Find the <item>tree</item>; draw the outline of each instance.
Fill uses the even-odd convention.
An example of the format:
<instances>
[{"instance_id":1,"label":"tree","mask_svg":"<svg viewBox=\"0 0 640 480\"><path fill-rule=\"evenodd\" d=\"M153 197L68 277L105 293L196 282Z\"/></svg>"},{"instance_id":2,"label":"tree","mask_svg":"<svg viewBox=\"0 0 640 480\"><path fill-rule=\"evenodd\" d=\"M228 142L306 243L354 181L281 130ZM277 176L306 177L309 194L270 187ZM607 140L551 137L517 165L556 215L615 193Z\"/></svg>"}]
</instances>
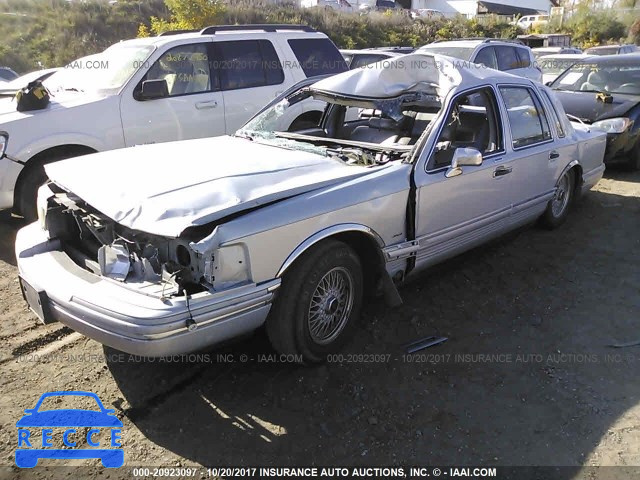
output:
<instances>
[{"instance_id":1,"label":"tree","mask_svg":"<svg viewBox=\"0 0 640 480\"><path fill-rule=\"evenodd\" d=\"M217 0L165 0L165 3L170 13L170 19L166 20L155 17L151 17L151 24L150 29L152 33L159 34L167 31L178 30L185 30L200 29L210 25L218 24L222 18L225 11L225 5ZM143 26L139 31L140 36L144 36L147 32Z\"/></svg>"}]
</instances>

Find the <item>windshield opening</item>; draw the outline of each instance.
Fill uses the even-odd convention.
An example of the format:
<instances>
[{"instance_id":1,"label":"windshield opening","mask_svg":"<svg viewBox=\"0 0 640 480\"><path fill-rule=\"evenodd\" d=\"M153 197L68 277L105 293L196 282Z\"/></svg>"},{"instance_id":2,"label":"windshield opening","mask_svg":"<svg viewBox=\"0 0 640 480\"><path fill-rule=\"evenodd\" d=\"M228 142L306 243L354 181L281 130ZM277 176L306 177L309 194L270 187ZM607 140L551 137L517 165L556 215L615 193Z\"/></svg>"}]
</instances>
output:
<instances>
[{"instance_id":1,"label":"windshield opening","mask_svg":"<svg viewBox=\"0 0 640 480\"><path fill-rule=\"evenodd\" d=\"M407 160L419 139L429 127L441 108L441 103L437 97L416 92L409 92L391 99L351 98L326 92L314 91L312 87L305 87L276 102L248 122L236 135L250 140L292 150L301 150L338 159L350 165L378 165L394 160Z\"/></svg>"},{"instance_id":2,"label":"windshield opening","mask_svg":"<svg viewBox=\"0 0 640 480\"><path fill-rule=\"evenodd\" d=\"M540 67L543 73L549 75L549 74L558 75L568 68L576 62L576 60L566 60L554 58L555 59L545 59L540 62Z\"/></svg>"},{"instance_id":3,"label":"windshield opening","mask_svg":"<svg viewBox=\"0 0 640 480\"><path fill-rule=\"evenodd\" d=\"M119 90L141 66L143 66L155 47L147 45L117 44L110 47L100 54L92 55L75 60L45 80L44 85L51 91L69 90L84 91L112 91Z\"/></svg>"},{"instance_id":4,"label":"windshield opening","mask_svg":"<svg viewBox=\"0 0 640 480\"><path fill-rule=\"evenodd\" d=\"M559 90L599 92L640 95L640 64L624 61L617 63L609 62L601 64L594 62L583 62L575 64L568 69L552 84L552 88Z\"/></svg>"}]
</instances>

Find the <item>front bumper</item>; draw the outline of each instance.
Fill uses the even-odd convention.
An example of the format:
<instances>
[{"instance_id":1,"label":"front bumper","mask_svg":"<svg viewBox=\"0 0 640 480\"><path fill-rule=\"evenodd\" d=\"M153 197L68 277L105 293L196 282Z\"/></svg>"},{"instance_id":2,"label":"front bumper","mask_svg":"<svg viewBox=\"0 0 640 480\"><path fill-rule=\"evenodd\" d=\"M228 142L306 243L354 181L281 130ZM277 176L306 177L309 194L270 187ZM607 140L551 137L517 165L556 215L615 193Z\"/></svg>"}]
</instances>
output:
<instances>
[{"instance_id":1,"label":"front bumper","mask_svg":"<svg viewBox=\"0 0 640 480\"><path fill-rule=\"evenodd\" d=\"M636 142L640 141L640 129L633 131L626 131L622 133L607 133L607 143L604 161L608 164L613 164L628 161L628 156L631 154Z\"/></svg>"},{"instance_id":2,"label":"front bumper","mask_svg":"<svg viewBox=\"0 0 640 480\"><path fill-rule=\"evenodd\" d=\"M200 293L190 297L188 308L184 297L163 299L131 289L116 281L95 275L79 267L61 250L58 240L49 241L37 222L18 230L15 247L20 276L35 289L46 293L46 307L52 318L97 341L122 351L142 356L157 357L188 353L223 342L254 330L264 323L280 280L276 279L260 284L246 285L215 293ZM188 328L191 317L195 323Z\"/></svg>"}]
</instances>

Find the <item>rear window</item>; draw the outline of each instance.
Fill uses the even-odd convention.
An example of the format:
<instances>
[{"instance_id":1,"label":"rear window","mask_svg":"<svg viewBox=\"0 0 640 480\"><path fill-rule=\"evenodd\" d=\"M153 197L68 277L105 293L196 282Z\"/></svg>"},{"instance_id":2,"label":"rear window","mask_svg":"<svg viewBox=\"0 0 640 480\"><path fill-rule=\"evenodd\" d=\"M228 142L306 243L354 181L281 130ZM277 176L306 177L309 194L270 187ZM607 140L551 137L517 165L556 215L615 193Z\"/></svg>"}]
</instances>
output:
<instances>
[{"instance_id":1,"label":"rear window","mask_svg":"<svg viewBox=\"0 0 640 480\"><path fill-rule=\"evenodd\" d=\"M348 69L345 61L333 43L329 39L324 38L320 39L292 39L287 41L293 51L300 66L307 77L329 74L335 74L343 72Z\"/></svg>"},{"instance_id":2,"label":"rear window","mask_svg":"<svg viewBox=\"0 0 640 480\"><path fill-rule=\"evenodd\" d=\"M584 53L592 55L610 55L618 53L618 47L612 47L608 48L599 48L587 49Z\"/></svg>"},{"instance_id":3,"label":"rear window","mask_svg":"<svg viewBox=\"0 0 640 480\"><path fill-rule=\"evenodd\" d=\"M425 52L435 54L443 55L464 60L470 60L471 56L475 49L475 47L443 46L438 46L438 44L432 44L424 47L420 49L421 52Z\"/></svg>"},{"instance_id":4,"label":"rear window","mask_svg":"<svg viewBox=\"0 0 640 480\"><path fill-rule=\"evenodd\" d=\"M519 60L519 68L528 68L530 65L530 58L529 51L523 48L517 48L514 50L516 50Z\"/></svg>"}]
</instances>

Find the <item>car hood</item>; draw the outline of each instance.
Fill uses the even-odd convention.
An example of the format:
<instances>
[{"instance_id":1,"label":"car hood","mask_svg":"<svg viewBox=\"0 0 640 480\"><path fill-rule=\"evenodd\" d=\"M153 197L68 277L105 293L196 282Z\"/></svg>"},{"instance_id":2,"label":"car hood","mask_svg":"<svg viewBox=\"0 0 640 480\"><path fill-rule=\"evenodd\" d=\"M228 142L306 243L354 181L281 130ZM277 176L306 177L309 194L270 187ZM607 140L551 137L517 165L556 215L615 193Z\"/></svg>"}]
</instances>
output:
<instances>
[{"instance_id":1,"label":"car hood","mask_svg":"<svg viewBox=\"0 0 640 480\"><path fill-rule=\"evenodd\" d=\"M563 105L567 114L573 115L589 123L605 119L622 116L628 112L631 108L640 103L640 96L636 95L620 94L612 94L613 99L613 103L605 103L597 99L597 94L594 92L574 92L554 90L554 92Z\"/></svg>"},{"instance_id":2,"label":"car hood","mask_svg":"<svg viewBox=\"0 0 640 480\"><path fill-rule=\"evenodd\" d=\"M149 233L169 237L178 237L187 227L207 224L230 215L370 173L379 169L356 166L349 166L338 160L315 153L281 148L235 137L219 137L142 146L99 153L46 165L46 172L53 182L78 196L100 212L124 226Z\"/></svg>"},{"instance_id":3,"label":"car hood","mask_svg":"<svg viewBox=\"0 0 640 480\"><path fill-rule=\"evenodd\" d=\"M67 109L85 105L102 100L106 96L98 93L74 92L60 92L53 94L50 98L50 102L45 109L22 112L16 111L16 102L13 96L0 96L0 124L34 115L46 114L49 112L63 109ZM0 91L2 87L0 84Z\"/></svg>"},{"instance_id":4,"label":"car hood","mask_svg":"<svg viewBox=\"0 0 640 480\"><path fill-rule=\"evenodd\" d=\"M88 410L80 410L62 409L60 410L49 410L23 416L16 424L17 427L123 427L122 423L117 417L106 413Z\"/></svg>"}]
</instances>

